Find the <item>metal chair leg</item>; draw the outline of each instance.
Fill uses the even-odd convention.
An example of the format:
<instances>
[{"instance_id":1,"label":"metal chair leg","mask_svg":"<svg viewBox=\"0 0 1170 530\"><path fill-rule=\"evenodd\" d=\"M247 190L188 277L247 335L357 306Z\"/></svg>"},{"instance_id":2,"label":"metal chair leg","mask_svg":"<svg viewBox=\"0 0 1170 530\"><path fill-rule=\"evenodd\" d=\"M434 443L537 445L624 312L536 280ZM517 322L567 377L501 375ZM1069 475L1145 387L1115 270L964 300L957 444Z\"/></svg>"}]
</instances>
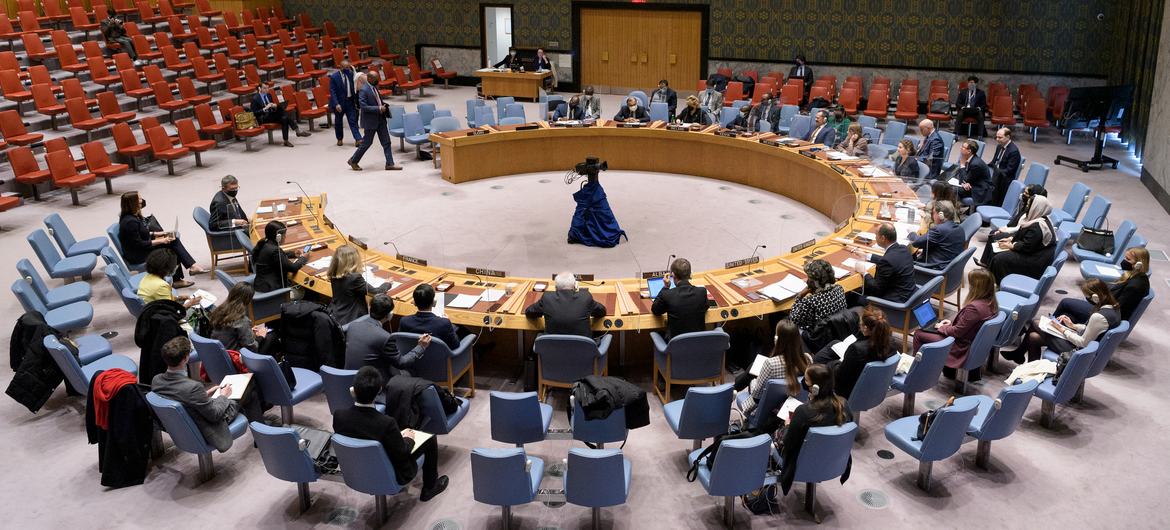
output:
<instances>
[{"instance_id":1,"label":"metal chair leg","mask_svg":"<svg viewBox=\"0 0 1170 530\"><path fill-rule=\"evenodd\" d=\"M806 512L815 517L816 516L815 509L816 487L816 483L806 483L806 492L804 508Z\"/></svg>"},{"instance_id":2,"label":"metal chair leg","mask_svg":"<svg viewBox=\"0 0 1170 530\"><path fill-rule=\"evenodd\" d=\"M502 506L502 518L503 526L504 530L510 530L512 523L512 517L511 506Z\"/></svg>"},{"instance_id":3,"label":"metal chair leg","mask_svg":"<svg viewBox=\"0 0 1170 530\"><path fill-rule=\"evenodd\" d=\"M1083 397L1085 388L1085 383L1086 382L1082 381L1073 397L1069 400L1074 403L1080 403L1083 401Z\"/></svg>"},{"instance_id":4,"label":"metal chair leg","mask_svg":"<svg viewBox=\"0 0 1170 530\"><path fill-rule=\"evenodd\" d=\"M736 497L732 496L727 496L724 501L723 512L723 518L725 525L729 528L733 527L734 521L734 513L733 513Z\"/></svg>"},{"instance_id":5,"label":"metal chair leg","mask_svg":"<svg viewBox=\"0 0 1170 530\"><path fill-rule=\"evenodd\" d=\"M214 469L212 456L211 453L198 455L199 469L199 476L200 482L205 482L213 478L215 473Z\"/></svg>"},{"instance_id":6,"label":"metal chair leg","mask_svg":"<svg viewBox=\"0 0 1170 530\"><path fill-rule=\"evenodd\" d=\"M281 410L282 424L287 427L293 423L294 415L293 405L281 405Z\"/></svg>"},{"instance_id":7,"label":"metal chair leg","mask_svg":"<svg viewBox=\"0 0 1170 530\"><path fill-rule=\"evenodd\" d=\"M1042 427L1051 429L1055 414L1055 403L1050 401L1042 401L1040 423Z\"/></svg>"},{"instance_id":8,"label":"metal chair leg","mask_svg":"<svg viewBox=\"0 0 1170 530\"><path fill-rule=\"evenodd\" d=\"M172 160L167 160L168 174L173 176L175 174L174 169L174 161Z\"/></svg>"},{"instance_id":9,"label":"metal chair leg","mask_svg":"<svg viewBox=\"0 0 1170 530\"><path fill-rule=\"evenodd\" d=\"M695 439L697 440L693 440L692 449L692 451L700 449L702 446L702 439Z\"/></svg>"},{"instance_id":10,"label":"metal chair leg","mask_svg":"<svg viewBox=\"0 0 1170 530\"><path fill-rule=\"evenodd\" d=\"M203 167L201 160L201 156L199 152L194 152L194 154L196 161L196 166L199 167Z\"/></svg>"},{"instance_id":11,"label":"metal chair leg","mask_svg":"<svg viewBox=\"0 0 1170 530\"><path fill-rule=\"evenodd\" d=\"M592 530L600 530L600 522L601 508L597 507L593 507L591 510L592 514Z\"/></svg>"},{"instance_id":12,"label":"metal chair leg","mask_svg":"<svg viewBox=\"0 0 1170 530\"><path fill-rule=\"evenodd\" d=\"M933 462L920 462L920 464L917 479L917 483L918 487L925 491L929 491L930 487L932 467Z\"/></svg>"},{"instance_id":13,"label":"metal chair leg","mask_svg":"<svg viewBox=\"0 0 1170 530\"><path fill-rule=\"evenodd\" d=\"M310 506L310 495L308 483L298 483L298 493L300 504L300 509L301 513L307 511Z\"/></svg>"},{"instance_id":14,"label":"metal chair leg","mask_svg":"<svg viewBox=\"0 0 1170 530\"><path fill-rule=\"evenodd\" d=\"M387 499L385 495L375 495L376 513L376 518L379 526L381 526L386 520L388 516Z\"/></svg>"},{"instance_id":15,"label":"metal chair leg","mask_svg":"<svg viewBox=\"0 0 1170 530\"><path fill-rule=\"evenodd\" d=\"M910 416L913 414L915 406L915 400L916 394L911 392L904 393L904 398L901 417L905 417Z\"/></svg>"},{"instance_id":16,"label":"metal chair leg","mask_svg":"<svg viewBox=\"0 0 1170 530\"><path fill-rule=\"evenodd\" d=\"M982 469L988 469L988 465L991 447L991 441L980 440L977 445L976 458L976 466Z\"/></svg>"}]
</instances>

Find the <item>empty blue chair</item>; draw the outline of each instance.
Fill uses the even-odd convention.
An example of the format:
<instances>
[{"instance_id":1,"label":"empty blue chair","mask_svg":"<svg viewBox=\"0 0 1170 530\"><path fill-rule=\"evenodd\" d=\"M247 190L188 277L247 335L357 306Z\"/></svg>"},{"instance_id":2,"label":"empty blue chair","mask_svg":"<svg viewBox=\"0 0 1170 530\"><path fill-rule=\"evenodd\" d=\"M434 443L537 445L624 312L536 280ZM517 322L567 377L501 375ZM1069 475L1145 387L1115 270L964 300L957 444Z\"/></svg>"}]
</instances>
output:
<instances>
[{"instance_id":1,"label":"empty blue chair","mask_svg":"<svg viewBox=\"0 0 1170 530\"><path fill-rule=\"evenodd\" d=\"M966 357L962 366L957 369L956 382L959 393L965 394L967 389L967 377L971 370L979 369L985 365L1000 336L1001 331L1008 316L1001 310L993 317L982 324L971 343Z\"/></svg>"},{"instance_id":2,"label":"empty blue chair","mask_svg":"<svg viewBox=\"0 0 1170 530\"><path fill-rule=\"evenodd\" d=\"M899 143L905 136L907 126L905 122L891 120L886 122L886 127L880 142L881 145L891 146L896 148Z\"/></svg>"},{"instance_id":3,"label":"empty blue chair","mask_svg":"<svg viewBox=\"0 0 1170 530\"><path fill-rule=\"evenodd\" d=\"M867 127L872 128L877 128L877 119L872 116L860 115L857 122L863 127L863 129Z\"/></svg>"},{"instance_id":4,"label":"empty blue chair","mask_svg":"<svg viewBox=\"0 0 1170 530\"><path fill-rule=\"evenodd\" d=\"M1046 428L1051 428L1055 413L1055 405L1068 403L1076 394L1080 388L1096 355L1100 344L1096 341L1092 341L1083 348L1074 351L1068 363L1055 384L1051 376L1047 378L1036 388L1036 396L1042 400L1040 424Z\"/></svg>"},{"instance_id":5,"label":"empty blue chair","mask_svg":"<svg viewBox=\"0 0 1170 530\"><path fill-rule=\"evenodd\" d=\"M1136 231L1136 224L1127 218L1118 227L1114 232L1114 243L1112 252L1103 254L1085 249L1074 243L1071 250L1072 255L1076 260L1081 262L1088 261L1096 261L1116 264L1124 256L1124 250L1128 248L1129 242Z\"/></svg>"},{"instance_id":6,"label":"empty blue chair","mask_svg":"<svg viewBox=\"0 0 1170 530\"><path fill-rule=\"evenodd\" d=\"M903 337L903 349L908 348L910 330L917 327L917 320L912 311L930 298L939 290L944 278L940 276L936 276L921 284L912 296L904 302L896 302L873 296L868 297L868 302L882 310L892 328L900 331Z\"/></svg>"},{"instance_id":7,"label":"empty blue chair","mask_svg":"<svg viewBox=\"0 0 1170 530\"><path fill-rule=\"evenodd\" d=\"M893 149L887 146L875 143L869 143L867 146L867 151L866 156L877 165L882 165L889 166L883 162L887 161Z\"/></svg>"},{"instance_id":8,"label":"empty blue chair","mask_svg":"<svg viewBox=\"0 0 1170 530\"><path fill-rule=\"evenodd\" d=\"M506 116L506 112L507 106L515 103L515 98L508 96L502 96L496 98L496 107L495 112L497 116L502 117Z\"/></svg>"},{"instance_id":9,"label":"empty blue chair","mask_svg":"<svg viewBox=\"0 0 1170 530\"><path fill-rule=\"evenodd\" d=\"M436 109L434 113L434 118L443 117L453 117L452 111L448 109Z\"/></svg>"},{"instance_id":10,"label":"empty blue chair","mask_svg":"<svg viewBox=\"0 0 1170 530\"><path fill-rule=\"evenodd\" d=\"M183 405L150 391L145 397L163 428L170 436L172 441L179 450L197 455L199 464L199 477L201 482L209 480L215 474L212 458L212 452L215 448L209 445L194 421ZM233 439L243 436L247 429L247 419L240 413L228 426Z\"/></svg>"},{"instance_id":11,"label":"empty blue chair","mask_svg":"<svg viewBox=\"0 0 1170 530\"><path fill-rule=\"evenodd\" d=\"M966 217L960 224L960 228L962 229L969 246L971 241L974 236L982 226L982 216L976 212Z\"/></svg>"},{"instance_id":12,"label":"empty blue chair","mask_svg":"<svg viewBox=\"0 0 1170 530\"><path fill-rule=\"evenodd\" d=\"M570 396L572 411L570 423L574 440L595 444L600 448L604 448L604 443L624 442L629 434L626 425L626 417L624 408L619 408L613 411L606 419L588 419L583 409L573 396Z\"/></svg>"},{"instance_id":13,"label":"empty blue chair","mask_svg":"<svg viewBox=\"0 0 1170 530\"><path fill-rule=\"evenodd\" d=\"M793 119L799 113L799 107L795 105L783 105L780 110L778 122L776 125L776 130L781 134L790 135L791 123Z\"/></svg>"},{"instance_id":14,"label":"empty blue chair","mask_svg":"<svg viewBox=\"0 0 1170 530\"><path fill-rule=\"evenodd\" d=\"M423 124L421 117L418 113L406 113L403 118L404 128L404 141L416 147L416 156L421 157L421 145L429 143L429 136L425 130Z\"/></svg>"},{"instance_id":15,"label":"empty blue chair","mask_svg":"<svg viewBox=\"0 0 1170 530\"><path fill-rule=\"evenodd\" d=\"M604 335L599 343L594 342L592 338L570 335L542 334L534 340L533 350L537 358L539 400L544 401L549 387L571 388L574 382L590 375L603 375L607 373L607 352L612 340L612 335Z\"/></svg>"},{"instance_id":16,"label":"empty blue chair","mask_svg":"<svg viewBox=\"0 0 1170 530\"><path fill-rule=\"evenodd\" d=\"M431 123L431 133L443 133L460 129L458 121L453 117L440 115L440 113L450 111L438 110ZM432 142L431 149L433 163L433 167L438 168L440 163L440 145Z\"/></svg>"},{"instance_id":17,"label":"empty blue chair","mask_svg":"<svg viewBox=\"0 0 1170 530\"><path fill-rule=\"evenodd\" d=\"M347 486L354 490L374 496L376 508L376 526L381 526L387 518L387 506L386 497L395 495L406 489L406 486L399 485L394 468L380 443L376 441L358 439L334 433L331 438L331 446L337 458L342 477ZM423 456L417 458L417 464L422 467Z\"/></svg>"},{"instance_id":18,"label":"empty blue chair","mask_svg":"<svg viewBox=\"0 0 1170 530\"><path fill-rule=\"evenodd\" d=\"M749 493L763 486L770 455L771 437L765 434L749 438L724 440L715 454L714 462L707 461L699 462L697 469L697 479L710 496L724 497L723 518L726 525L732 527L734 515L733 511L736 497ZM693 466L704 449L696 449L689 454L687 462Z\"/></svg>"},{"instance_id":19,"label":"empty blue chair","mask_svg":"<svg viewBox=\"0 0 1170 530\"><path fill-rule=\"evenodd\" d=\"M1043 187L1046 183L1050 170L1048 166L1037 162L1032 162L1025 176L1024 183L1025 186L1036 185Z\"/></svg>"},{"instance_id":20,"label":"empty blue chair","mask_svg":"<svg viewBox=\"0 0 1170 530\"><path fill-rule=\"evenodd\" d=\"M472 349L477 335L471 334L462 338L459 347L452 351L442 340L434 340L412 366L411 371L414 376L430 380L435 383L446 386L451 393L455 394L455 383L465 375L469 378L468 397L475 397L474 359ZM390 335L400 352L408 352L418 344L419 334L399 332Z\"/></svg>"},{"instance_id":21,"label":"empty blue chair","mask_svg":"<svg viewBox=\"0 0 1170 530\"><path fill-rule=\"evenodd\" d=\"M1131 323L1123 320L1114 328L1104 332L1098 342L1097 351L1083 378L1085 380L1096 376L1104 371L1116 349L1129 334L1131 330ZM1080 403L1084 392L1084 380L1080 385L1071 401ZM1044 356L1047 360L1058 361L1058 355L1051 351L1047 351Z\"/></svg>"},{"instance_id":22,"label":"empty blue chair","mask_svg":"<svg viewBox=\"0 0 1170 530\"><path fill-rule=\"evenodd\" d=\"M78 241L58 213L53 213L43 219L47 231L52 234L63 254L67 257L71 257L86 254L97 254L109 245L109 240L105 237L97 237Z\"/></svg>"},{"instance_id":23,"label":"empty blue chair","mask_svg":"<svg viewBox=\"0 0 1170 530\"><path fill-rule=\"evenodd\" d=\"M904 374L895 374L891 383L891 387L904 394L902 417L913 415L916 393L927 391L936 385L944 367L950 350L954 343L954 337L947 337L940 341L919 346L915 359L909 370Z\"/></svg>"},{"instance_id":24,"label":"empty blue chair","mask_svg":"<svg viewBox=\"0 0 1170 530\"><path fill-rule=\"evenodd\" d=\"M1042 298L1046 295L1048 288L1059 273L1059 269L1054 265L1047 267L1039 279L1032 278L1021 274L1009 274L1002 279L997 297L998 301L1002 295L999 293L1008 293L1025 299L1034 293Z\"/></svg>"},{"instance_id":25,"label":"empty blue chair","mask_svg":"<svg viewBox=\"0 0 1170 530\"><path fill-rule=\"evenodd\" d=\"M26 312L35 312L40 313L49 326L61 332L65 333L88 326L93 317L93 308L87 301L75 302L52 309L45 306L31 285L23 280L19 279L12 283L11 289Z\"/></svg>"},{"instance_id":26,"label":"empty blue chair","mask_svg":"<svg viewBox=\"0 0 1170 530\"><path fill-rule=\"evenodd\" d=\"M497 124L495 117L491 108L487 106L482 106L475 109L476 115L475 122L477 127L493 125Z\"/></svg>"},{"instance_id":27,"label":"empty blue chair","mask_svg":"<svg viewBox=\"0 0 1170 530\"><path fill-rule=\"evenodd\" d=\"M476 127L477 123L476 108L486 106L486 102L484 100L476 98L477 99L469 99L465 101L466 105L466 109L465 120L468 127Z\"/></svg>"},{"instance_id":28,"label":"empty blue chair","mask_svg":"<svg viewBox=\"0 0 1170 530\"><path fill-rule=\"evenodd\" d=\"M318 373L302 368L292 367L297 387L290 389L275 359L268 355L262 355L243 349L240 353L242 361L257 381L261 396L267 402L281 407L282 423L287 426L293 423L294 405L319 393L323 385L321 377Z\"/></svg>"},{"instance_id":29,"label":"empty blue chair","mask_svg":"<svg viewBox=\"0 0 1170 530\"><path fill-rule=\"evenodd\" d=\"M851 450L858 431L858 425L854 422L848 422L839 426L827 426L810 428L803 441L795 466L793 481L806 483L805 511L815 516L816 484L841 477L849 467L851 459Z\"/></svg>"},{"instance_id":30,"label":"empty blue chair","mask_svg":"<svg viewBox=\"0 0 1170 530\"><path fill-rule=\"evenodd\" d=\"M1076 182L1072 187L1063 204L1059 209L1055 209L1051 212L1050 217L1054 224L1058 225L1065 222L1074 221L1078 218L1092 191L1090 187L1080 182Z\"/></svg>"},{"instance_id":31,"label":"empty blue chair","mask_svg":"<svg viewBox=\"0 0 1170 530\"><path fill-rule=\"evenodd\" d=\"M308 453L299 446L300 437L293 428L269 426L260 422L250 422L253 439L259 451L266 471L275 478L297 484L300 509L302 513L310 507L309 483L316 481L319 476Z\"/></svg>"},{"instance_id":32,"label":"empty blue chair","mask_svg":"<svg viewBox=\"0 0 1170 530\"><path fill-rule=\"evenodd\" d=\"M282 305L289 301L292 288L286 287L272 291L255 293L251 304L249 317L255 325L279 318ZM215 276L228 292L237 282L254 282L255 274L239 277L234 277L221 269L215 270Z\"/></svg>"},{"instance_id":33,"label":"empty blue chair","mask_svg":"<svg viewBox=\"0 0 1170 530\"><path fill-rule=\"evenodd\" d=\"M649 111L651 121L667 121L669 117L669 106L664 102L656 102L650 104Z\"/></svg>"},{"instance_id":34,"label":"empty blue chair","mask_svg":"<svg viewBox=\"0 0 1170 530\"><path fill-rule=\"evenodd\" d=\"M518 448L526 444L545 440L552 418L552 407L538 401L536 392L515 393L492 391L490 395L490 420L491 438L498 442L515 444Z\"/></svg>"},{"instance_id":35,"label":"empty blue chair","mask_svg":"<svg viewBox=\"0 0 1170 530\"><path fill-rule=\"evenodd\" d=\"M238 373L236 368L225 348L219 340L204 337L192 331L188 334L204 370L212 383L219 384L225 376ZM330 412L334 412L331 407Z\"/></svg>"},{"instance_id":36,"label":"empty blue chair","mask_svg":"<svg viewBox=\"0 0 1170 530\"><path fill-rule=\"evenodd\" d=\"M476 502L502 507L503 529L512 529L512 507L529 503L535 500L543 476L545 464L541 458L526 455L522 448L474 448L471 453L471 466L473 486L473 497Z\"/></svg>"},{"instance_id":37,"label":"empty blue chair","mask_svg":"<svg viewBox=\"0 0 1170 530\"><path fill-rule=\"evenodd\" d=\"M120 355L112 355L108 342L98 336L85 336L78 340L79 355L75 358L72 352L53 335L46 335L43 340L43 344L71 387L83 396L87 395L90 381L98 372L109 369L121 369L137 375L137 365L128 357Z\"/></svg>"},{"instance_id":38,"label":"empty blue chair","mask_svg":"<svg viewBox=\"0 0 1170 530\"><path fill-rule=\"evenodd\" d=\"M1098 194L1092 200L1083 218L1079 221L1072 220L1060 223L1059 226L1060 230L1068 234L1075 241L1079 235L1082 227L1099 228L1106 220L1112 204L1110 199Z\"/></svg>"},{"instance_id":39,"label":"empty blue chair","mask_svg":"<svg viewBox=\"0 0 1170 530\"><path fill-rule=\"evenodd\" d=\"M698 449L704 439L726 433L730 418L730 409L733 398L733 384L725 384L714 387L695 387L689 388L684 400L667 403L663 406L664 417L677 438L693 440L693 449Z\"/></svg>"},{"instance_id":40,"label":"empty blue chair","mask_svg":"<svg viewBox=\"0 0 1170 530\"><path fill-rule=\"evenodd\" d=\"M119 253L112 247L108 247L100 252L100 256L107 265L117 265L126 278L128 285L135 290L136 290L142 279L146 274L142 268L145 265L141 265L138 272L134 272L124 261Z\"/></svg>"},{"instance_id":41,"label":"empty blue chair","mask_svg":"<svg viewBox=\"0 0 1170 530\"><path fill-rule=\"evenodd\" d=\"M867 139L870 144L878 144L881 136L881 130L876 127L862 127L862 136Z\"/></svg>"},{"instance_id":42,"label":"empty blue chair","mask_svg":"<svg viewBox=\"0 0 1170 530\"><path fill-rule=\"evenodd\" d=\"M955 134L951 132L943 130L936 130L942 140L944 145L944 160L949 160L955 139Z\"/></svg>"},{"instance_id":43,"label":"empty blue chair","mask_svg":"<svg viewBox=\"0 0 1170 530\"><path fill-rule=\"evenodd\" d=\"M430 126L435 115L436 105L432 103L421 103L417 105L416 110L422 120L424 128L428 133L431 129Z\"/></svg>"},{"instance_id":44,"label":"empty blue chair","mask_svg":"<svg viewBox=\"0 0 1170 530\"><path fill-rule=\"evenodd\" d=\"M521 125L525 123L525 119L518 117L504 117L499 120L499 125L503 126L512 125Z\"/></svg>"},{"instance_id":45,"label":"empty blue chair","mask_svg":"<svg viewBox=\"0 0 1170 530\"><path fill-rule=\"evenodd\" d=\"M435 387L431 386L424 390L421 399L420 407L421 425L419 430L436 435L450 434L466 415L469 409L470 403L469 399L457 397L454 398L458 404L456 411L450 414L446 414ZM375 404L376 409L381 404Z\"/></svg>"},{"instance_id":46,"label":"empty blue chair","mask_svg":"<svg viewBox=\"0 0 1170 530\"><path fill-rule=\"evenodd\" d=\"M1009 184L1003 200L1000 206L986 205L978 206L976 210L985 220L1003 219L1008 220L1013 216L1019 204L1020 199L1020 195L1024 188L1024 184L1017 180L1013 180Z\"/></svg>"},{"instance_id":47,"label":"empty blue chair","mask_svg":"<svg viewBox=\"0 0 1170 530\"><path fill-rule=\"evenodd\" d=\"M939 409L924 439L915 440L919 419L913 416L895 420L884 427L887 440L919 462L917 485L925 491L929 491L933 462L948 458L957 452L965 436L972 419L977 411L977 403L973 401L956 401L953 405Z\"/></svg>"},{"instance_id":48,"label":"empty blue chair","mask_svg":"<svg viewBox=\"0 0 1170 530\"><path fill-rule=\"evenodd\" d=\"M90 299L92 290L88 283L80 282L75 282L51 289L47 285L28 259L22 258L16 263L16 268L21 277L32 289L34 293L49 310L61 307L77 302L85 302Z\"/></svg>"},{"instance_id":49,"label":"empty blue chair","mask_svg":"<svg viewBox=\"0 0 1170 530\"><path fill-rule=\"evenodd\" d=\"M810 117L799 113L791 118L787 136L798 139L804 139L810 134L812 121Z\"/></svg>"},{"instance_id":50,"label":"empty blue chair","mask_svg":"<svg viewBox=\"0 0 1170 530\"><path fill-rule=\"evenodd\" d=\"M82 254L70 257L62 257L49 239L48 235L42 229L37 229L28 235L26 239L38 257L44 270L48 273L51 278L68 279L79 277L88 278L96 265L96 254Z\"/></svg>"},{"instance_id":51,"label":"empty blue chair","mask_svg":"<svg viewBox=\"0 0 1170 530\"><path fill-rule=\"evenodd\" d=\"M854 422L860 424L861 413L878 406L885 400L901 357L895 354L883 361L875 361L867 363L847 400L847 404L853 415Z\"/></svg>"},{"instance_id":52,"label":"empty blue chair","mask_svg":"<svg viewBox=\"0 0 1170 530\"><path fill-rule=\"evenodd\" d=\"M628 497L632 473L632 465L618 449L596 449L571 448L568 455L567 466L564 475L564 489L567 502L576 505L591 508L593 528L599 528L601 508L624 504Z\"/></svg>"},{"instance_id":53,"label":"empty blue chair","mask_svg":"<svg viewBox=\"0 0 1170 530\"><path fill-rule=\"evenodd\" d=\"M709 331L686 333L674 337L667 343L659 333L651 331L650 335L654 348L654 361L652 375L652 382L655 392L663 403L668 403L671 399L671 390L673 384L709 384L716 385L722 383L723 377L724 355L729 346L729 335L720 329ZM660 375L664 381L665 389L659 389L657 382Z\"/></svg>"},{"instance_id":54,"label":"empty blue chair","mask_svg":"<svg viewBox=\"0 0 1170 530\"><path fill-rule=\"evenodd\" d=\"M506 106L504 117L510 117L519 118L526 121L526 116L523 104L517 103L513 103Z\"/></svg>"},{"instance_id":55,"label":"empty blue chair","mask_svg":"<svg viewBox=\"0 0 1170 530\"><path fill-rule=\"evenodd\" d=\"M1001 440L1012 434L1020 423L1034 393L1039 383L1033 379L1023 383L1005 387L995 399L985 395L966 396L958 398L955 403L970 401L976 402L977 411L967 428L967 434L978 441L976 457L976 466L987 470L992 441Z\"/></svg>"},{"instance_id":56,"label":"empty blue chair","mask_svg":"<svg viewBox=\"0 0 1170 530\"><path fill-rule=\"evenodd\" d=\"M403 118L405 114L405 107L401 105L389 105L390 114L387 125L389 133L391 137L396 137L400 139L400 150L405 151L405 146L404 142L405 132Z\"/></svg>"}]
</instances>

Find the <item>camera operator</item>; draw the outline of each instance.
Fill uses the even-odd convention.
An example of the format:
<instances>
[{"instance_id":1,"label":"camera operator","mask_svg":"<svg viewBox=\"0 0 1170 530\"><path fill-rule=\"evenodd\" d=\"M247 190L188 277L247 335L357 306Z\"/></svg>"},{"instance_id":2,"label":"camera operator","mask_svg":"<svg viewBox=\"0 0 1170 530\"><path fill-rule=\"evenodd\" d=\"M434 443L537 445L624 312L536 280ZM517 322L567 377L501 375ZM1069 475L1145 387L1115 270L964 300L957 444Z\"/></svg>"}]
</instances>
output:
<instances>
[{"instance_id":1,"label":"camera operator","mask_svg":"<svg viewBox=\"0 0 1170 530\"><path fill-rule=\"evenodd\" d=\"M116 11L111 7L106 10L107 14L107 18L102 21L100 26L102 34L106 42L107 51L113 45L120 46L121 50L126 52L133 61L135 66L141 65L131 39L128 37L122 20L116 16Z\"/></svg>"}]
</instances>

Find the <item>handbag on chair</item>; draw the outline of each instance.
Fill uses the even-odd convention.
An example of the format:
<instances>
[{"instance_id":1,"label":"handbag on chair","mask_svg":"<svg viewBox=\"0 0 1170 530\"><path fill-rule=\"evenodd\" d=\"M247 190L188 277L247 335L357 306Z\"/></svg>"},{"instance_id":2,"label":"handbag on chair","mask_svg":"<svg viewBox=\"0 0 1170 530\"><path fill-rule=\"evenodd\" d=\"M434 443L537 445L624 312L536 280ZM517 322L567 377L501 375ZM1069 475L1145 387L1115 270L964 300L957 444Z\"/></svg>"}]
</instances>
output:
<instances>
[{"instance_id":1,"label":"handbag on chair","mask_svg":"<svg viewBox=\"0 0 1170 530\"><path fill-rule=\"evenodd\" d=\"M1085 250L1104 255L1112 255L1114 251L1115 240L1113 231L1107 228L1091 228L1086 226L1082 228L1076 242L1078 246Z\"/></svg>"},{"instance_id":2,"label":"handbag on chair","mask_svg":"<svg viewBox=\"0 0 1170 530\"><path fill-rule=\"evenodd\" d=\"M241 112L235 114L233 117L233 125L235 130L244 130L258 127L258 123L255 114L251 112Z\"/></svg>"}]
</instances>

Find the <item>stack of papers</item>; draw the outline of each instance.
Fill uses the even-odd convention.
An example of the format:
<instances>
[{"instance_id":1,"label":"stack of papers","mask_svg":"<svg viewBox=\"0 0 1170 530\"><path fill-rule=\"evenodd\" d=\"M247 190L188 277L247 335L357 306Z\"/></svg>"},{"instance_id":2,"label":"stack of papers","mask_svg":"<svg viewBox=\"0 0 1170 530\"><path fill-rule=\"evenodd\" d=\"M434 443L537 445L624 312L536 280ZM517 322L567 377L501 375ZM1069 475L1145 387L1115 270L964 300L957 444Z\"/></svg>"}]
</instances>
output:
<instances>
[{"instance_id":1,"label":"stack of papers","mask_svg":"<svg viewBox=\"0 0 1170 530\"><path fill-rule=\"evenodd\" d=\"M326 256L308 263L307 266L313 269L319 270L328 268L332 260L332 256Z\"/></svg>"},{"instance_id":2,"label":"stack of papers","mask_svg":"<svg viewBox=\"0 0 1170 530\"><path fill-rule=\"evenodd\" d=\"M757 290L757 293L771 299L776 302L780 302L794 297L807 287L807 283L790 274L780 281L767 286L761 289Z\"/></svg>"},{"instance_id":3,"label":"stack of papers","mask_svg":"<svg viewBox=\"0 0 1170 530\"><path fill-rule=\"evenodd\" d=\"M455 299L448 303L448 307L458 309L469 309L481 300L479 295L460 294L455 297Z\"/></svg>"},{"instance_id":4,"label":"stack of papers","mask_svg":"<svg viewBox=\"0 0 1170 530\"><path fill-rule=\"evenodd\" d=\"M757 377L760 375L764 362L769 358L762 355L757 355L749 371L750 374Z\"/></svg>"},{"instance_id":5,"label":"stack of papers","mask_svg":"<svg viewBox=\"0 0 1170 530\"><path fill-rule=\"evenodd\" d=\"M853 258L848 258L841 263L846 269L855 271L858 263L865 263L866 268L867 272L872 272L876 264L863 261Z\"/></svg>"},{"instance_id":6,"label":"stack of papers","mask_svg":"<svg viewBox=\"0 0 1170 530\"><path fill-rule=\"evenodd\" d=\"M834 273L836 279L842 279L850 274L854 271L844 269L836 266L832 266Z\"/></svg>"},{"instance_id":7,"label":"stack of papers","mask_svg":"<svg viewBox=\"0 0 1170 530\"><path fill-rule=\"evenodd\" d=\"M269 206L265 206L267 207L258 207L255 212L257 214L269 214L273 212L273 208Z\"/></svg>"},{"instance_id":8,"label":"stack of papers","mask_svg":"<svg viewBox=\"0 0 1170 530\"><path fill-rule=\"evenodd\" d=\"M842 359L844 354L850 345L852 345L857 339L856 335L850 335L845 339L833 345L830 349L839 357L837 358Z\"/></svg>"},{"instance_id":9,"label":"stack of papers","mask_svg":"<svg viewBox=\"0 0 1170 530\"><path fill-rule=\"evenodd\" d=\"M486 289L480 296L480 300L487 302L495 302L500 300L507 293L501 289Z\"/></svg>"},{"instance_id":10,"label":"stack of papers","mask_svg":"<svg viewBox=\"0 0 1170 530\"><path fill-rule=\"evenodd\" d=\"M202 289L198 289L192 294L200 299L199 305L204 309L208 309L217 302L218 298L214 295Z\"/></svg>"}]
</instances>

